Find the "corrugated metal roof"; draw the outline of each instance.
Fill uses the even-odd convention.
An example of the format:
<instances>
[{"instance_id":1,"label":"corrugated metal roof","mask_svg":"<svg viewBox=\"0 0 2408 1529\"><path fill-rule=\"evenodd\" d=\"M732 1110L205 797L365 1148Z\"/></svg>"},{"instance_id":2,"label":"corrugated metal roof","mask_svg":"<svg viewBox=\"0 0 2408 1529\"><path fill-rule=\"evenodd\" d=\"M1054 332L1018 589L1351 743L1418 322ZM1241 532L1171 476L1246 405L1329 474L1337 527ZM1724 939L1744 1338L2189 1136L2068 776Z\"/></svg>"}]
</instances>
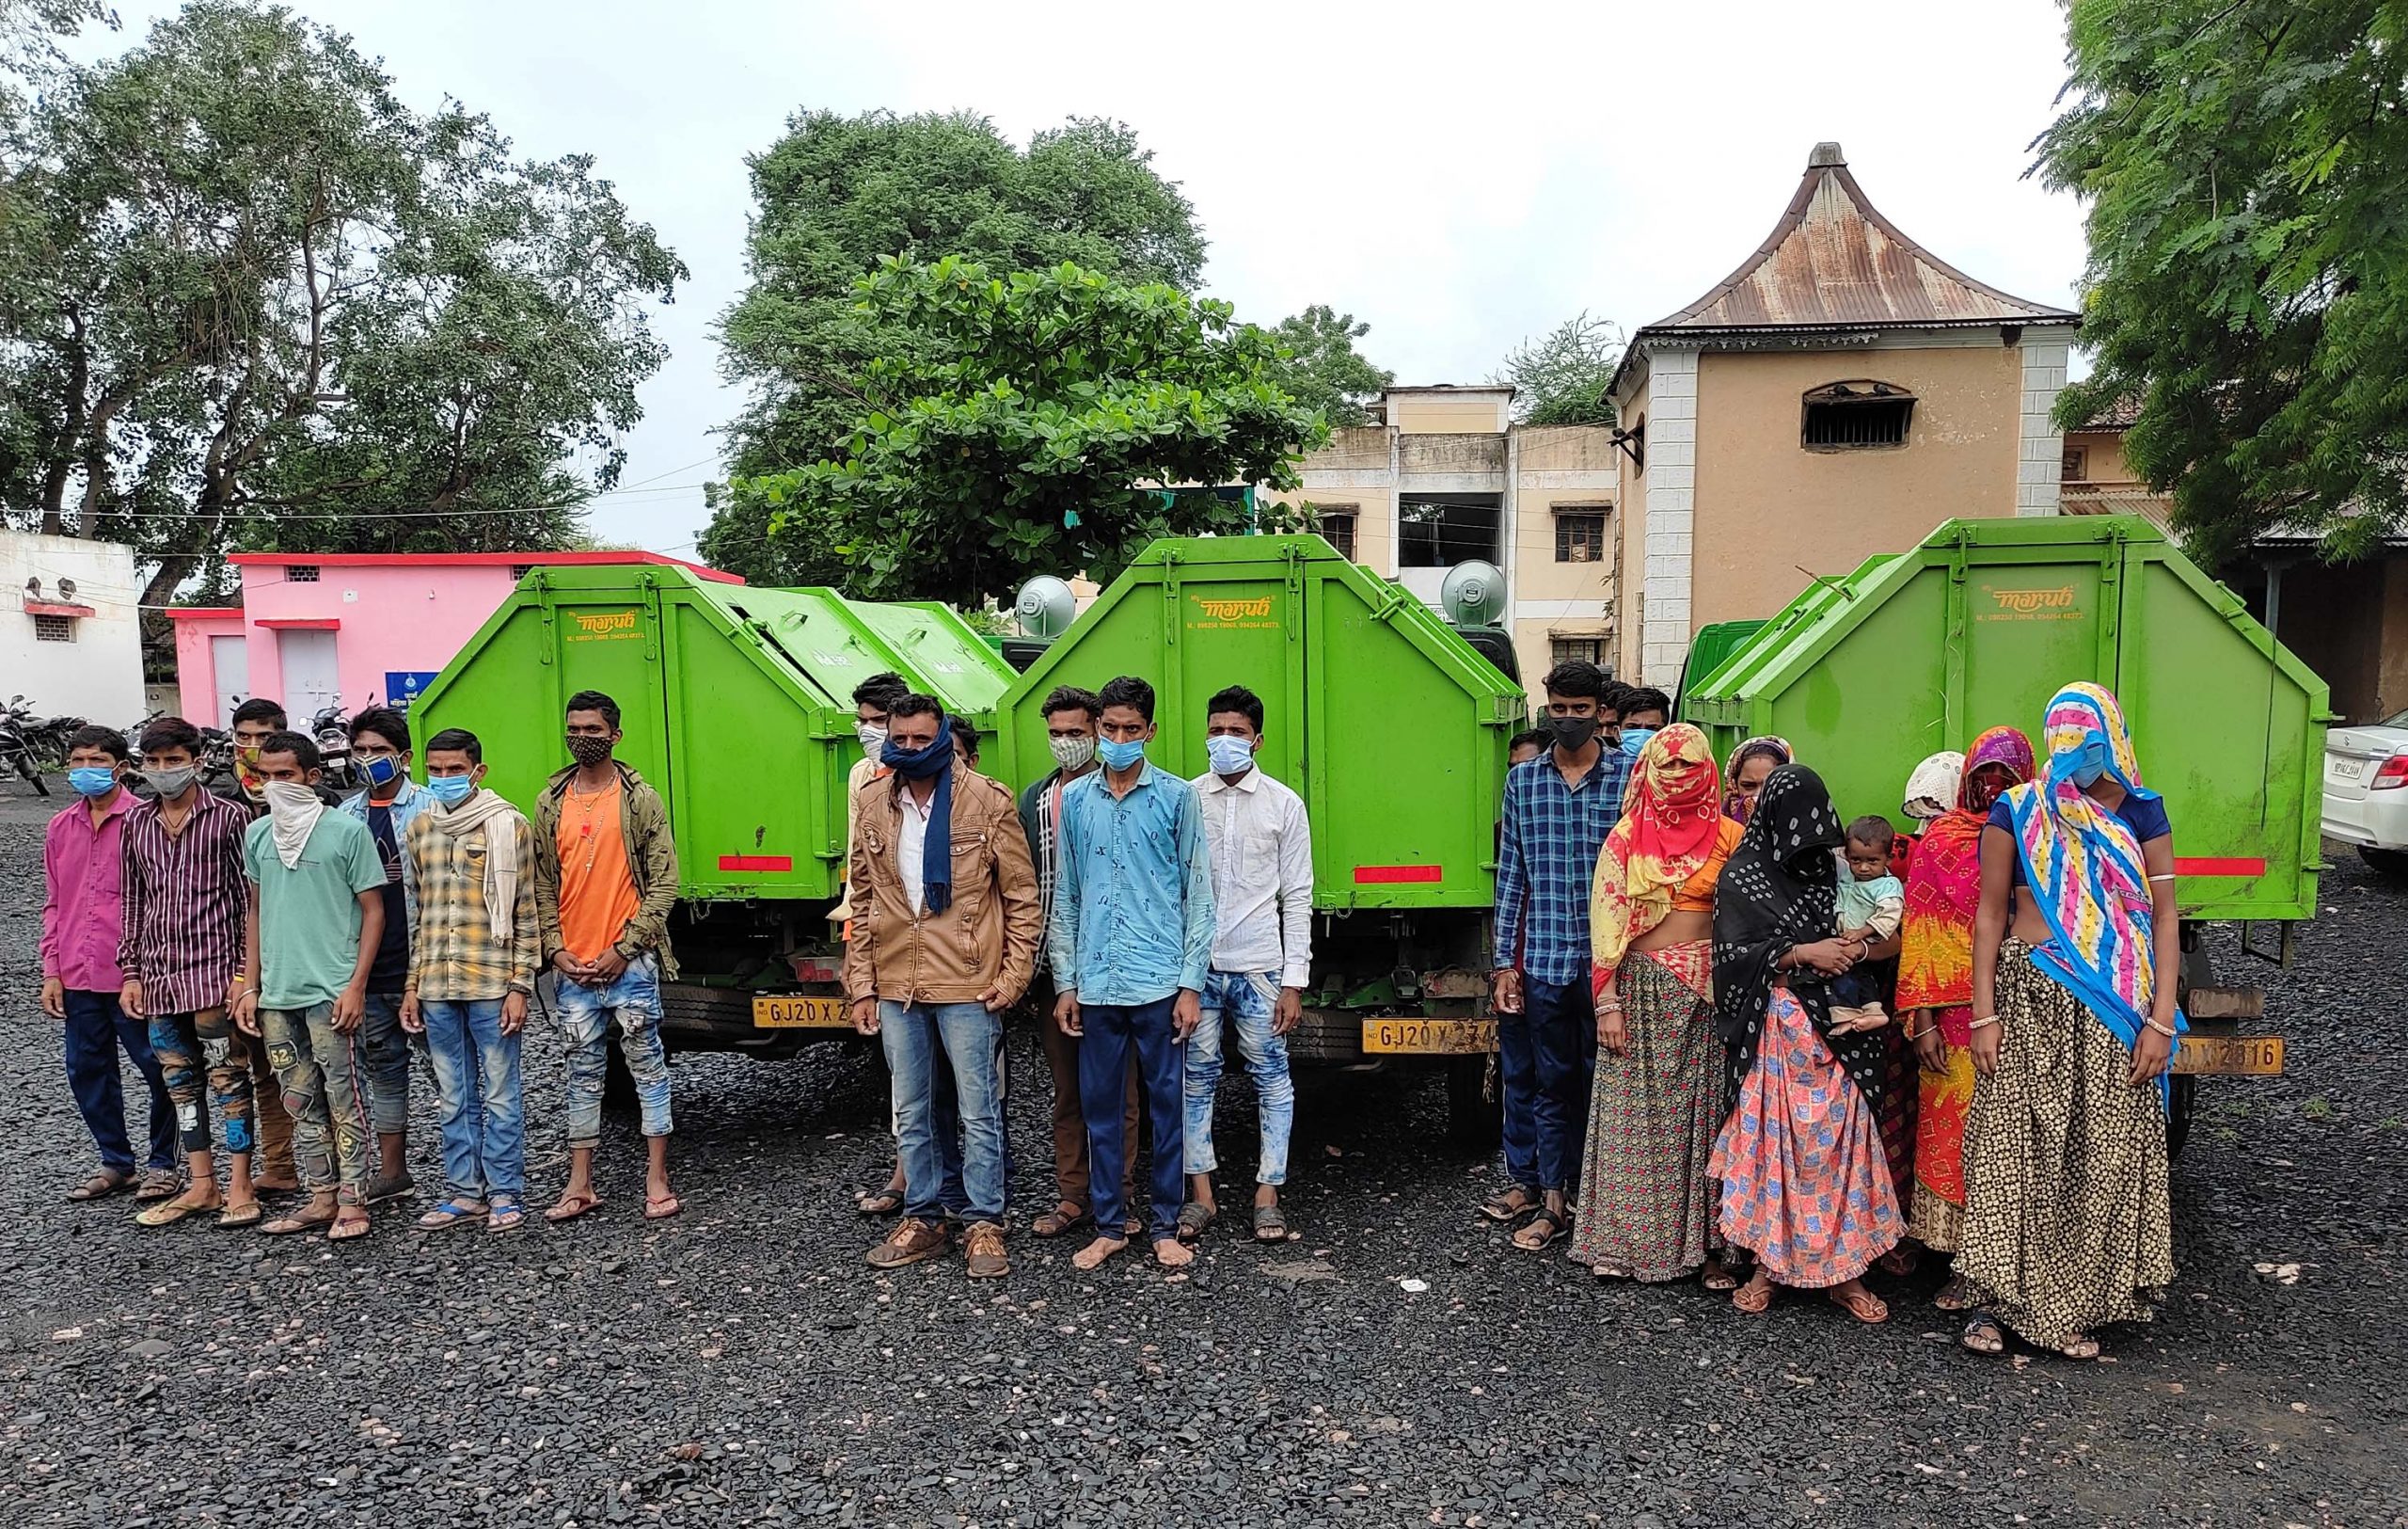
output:
<instances>
[{"instance_id":1,"label":"corrugated metal roof","mask_svg":"<svg viewBox=\"0 0 2408 1529\"><path fill-rule=\"evenodd\" d=\"M1999 323L2064 322L2078 316L2067 311L2013 296L1967 276L1920 247L1874 208L1848 170L1837 143L1816 145L1796 194L1767 240L1746 263L1696 302L1640 331L1787 328L1939 327Z\"/></svg>"}]
</instances>

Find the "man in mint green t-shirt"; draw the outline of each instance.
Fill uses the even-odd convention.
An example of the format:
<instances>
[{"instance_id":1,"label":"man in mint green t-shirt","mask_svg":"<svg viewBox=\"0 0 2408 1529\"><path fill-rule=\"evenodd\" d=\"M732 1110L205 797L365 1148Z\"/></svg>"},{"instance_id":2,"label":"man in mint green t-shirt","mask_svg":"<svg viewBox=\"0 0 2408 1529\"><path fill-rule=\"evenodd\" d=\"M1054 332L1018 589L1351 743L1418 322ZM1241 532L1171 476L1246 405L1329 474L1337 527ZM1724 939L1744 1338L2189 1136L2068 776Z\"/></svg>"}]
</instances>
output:
<instances>
[{"instance_id":1,"label":"man in mint green t-shirt","mask_svg":"<svg viewBox=\"0 0 2408 1529\"><path fill-rule=\"evenodd\" d=\"M265 1038L267 1055L295 1124L295 1155L310 1197L306 1204L261 1228L267 1234L291 1234L325 1227L329 1241L357 1238L370 1229L365 1199L370 1133L360 1037L368 982L383 932L385 869L373 838L362 820L325 808L316 792L321 759L310 739L287 731L269 736L257 757L268 811L246 831L244 858L250 889L246 964L232 1014L244 1031Z\"/></svg>"}]
</instances>

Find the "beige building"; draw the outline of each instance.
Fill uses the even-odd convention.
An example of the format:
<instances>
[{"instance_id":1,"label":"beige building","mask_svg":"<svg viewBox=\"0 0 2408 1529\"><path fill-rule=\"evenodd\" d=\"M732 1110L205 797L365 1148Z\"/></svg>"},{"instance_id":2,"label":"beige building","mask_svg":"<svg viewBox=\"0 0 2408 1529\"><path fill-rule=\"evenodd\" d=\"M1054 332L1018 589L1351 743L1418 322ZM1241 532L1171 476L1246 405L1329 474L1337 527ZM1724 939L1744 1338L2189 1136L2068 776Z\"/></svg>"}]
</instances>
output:
<instances>
[{"instance_id":1,"label":"beige building","mask_svg":"<svg viewBox=\"0 0 2408 1529\"><path fill-rule=\"evenodd\" d=\"M1696 302L1636 332L1613 385L1624 447L1612 501L1625 508L1616 559L1626 615L1616 627L1620 674L1669 688L1677 681L1694 632L1711 621L1772 616L1814 576L1845 574L1871 555L1909 547L1947 518L2058 514L2067 444L2051 417L2065 378L2077 315L1990 288L1925 251L1872 207L1835 143L1815 146L1796 195L1759 250Z\"/></svg>"},{"instance_id":2,"label":"beige building","mask_svg":"<svg viewBox=\"0 0 2408 1529\"><path fill-rule=\"evenodd\" d=\"M1312 506L1321 532L1350 557L1435 606L1448 569L1473 559L1496 564L1505 574L1508 625L1525 685L1532 686L1554 661L1576 657L1615 666L1615 559L1618 455L1610 427L1597 426L1528 427L1512 422L1513 389L1501 385L1389 388L1373 407L1376 423L1335 431L1329 445L1304 459L1300 498Z\"/></svg>"}]
</instances>

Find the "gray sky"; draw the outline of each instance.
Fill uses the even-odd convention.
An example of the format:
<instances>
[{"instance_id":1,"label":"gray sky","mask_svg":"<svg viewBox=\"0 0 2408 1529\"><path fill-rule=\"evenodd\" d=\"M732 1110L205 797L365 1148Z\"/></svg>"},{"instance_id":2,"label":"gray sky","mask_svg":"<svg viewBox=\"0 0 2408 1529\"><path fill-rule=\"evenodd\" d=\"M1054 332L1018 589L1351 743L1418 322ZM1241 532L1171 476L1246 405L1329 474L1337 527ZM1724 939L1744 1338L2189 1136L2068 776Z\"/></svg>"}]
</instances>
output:
<instances>
[{"instance_id":1,"label":"gray sky","mask_svg":"<svg viewBox=\"0 0 2408 1529\"><path fill-rule=\"evenodd\" d=\"M673 6L609 0L297 0L294 9L351 34L422 108L449 94L487 114L531 157L585 151L693 270L693 281L655 322L673 356L645 389L621 490L594 504L596 534L683 555L704 520L699 484L718 470L718 428L738 402L720 379L714 324L742 285L748 154L768 146L794 109L977 109L1016 141L1073 113L1127 120L1192 199L1210 245L1207 288L1265 325L1318 300L1370 322L1365 352L1405 382L1482 381L1511 344L1583 310L1634 328L1697 297L1755 248L1785 204L1815 140L1838 139L1874 203L1942 259L2017 295L2070 306L2083 254L2078 205L2020 178L2063 74L2063 12L2049 0L1864 0L1842 9L1735 0L1655 6L1569 4L1429 7L1244 3L1158 9L694 0ZM174 6L119 3L129 39Z\"/></svg>"}]
</instances>

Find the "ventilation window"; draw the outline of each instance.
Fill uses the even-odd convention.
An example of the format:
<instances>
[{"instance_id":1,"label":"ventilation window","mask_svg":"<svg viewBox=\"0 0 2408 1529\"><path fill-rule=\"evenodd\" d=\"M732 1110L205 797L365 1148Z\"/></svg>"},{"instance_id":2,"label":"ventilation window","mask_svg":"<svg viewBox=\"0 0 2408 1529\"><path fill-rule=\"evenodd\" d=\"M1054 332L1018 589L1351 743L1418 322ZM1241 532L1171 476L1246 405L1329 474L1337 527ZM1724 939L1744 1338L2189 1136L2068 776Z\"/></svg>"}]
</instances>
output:
<instances>
[{"instance_id":1,"label":"ventilation window","mask_svg":"<svg viewBox=\"0 0 2408 1529\"><path fill-rule=\"evenodd\" d=\"M285 567L286 581L291 582L319 582L321 578L321 568L316 565L292 565Z\"/></svg>"},{"instance_id":2,"label":"ventilation window","mask_svg":"<svg viewBox=\"0 0 2408 1529\"><path fill-rule=\"evenodd\" d=\"M1316 527L1320 534L1342 556L1352 562L1355 557L1355 540L1358 507L1351 504L1316 506Z\"/></svg>"},{"instance_id":3,"label":"ventilation window","mask_svg":"<svg viewBox=\"0 0 2408 1529\"><path fill-rule=\"evenodd\" d=\"M522 580L532 571L535 565L531 564L515 564L509 566L509 577L514 583Z\"/></svg>"},{"instance_id":4,"label":"ventilation window","mask_svg":"<svg viewBox=\"0 0 2408 1529\"><path fill-rule=\"evenodd\" d=\"M1607 664L1604 637L1555 637L1550 640L1550 660L1555 665L1576 661L1603 667Z\"/></svg>"},{"instance_id":5,"label":"ventilation window","mask_svg":"<svg viewBox=\"0 0 2408 1529\"><path fill-rule=\"evenodd\" d=\"M33 616L35 638L40 642L71 643L75 641L74 616L38 613Z\"/></svg>"},{"instance_id":6,"label":"ventilation window","mask_svg":"<svg viewBox=\"0 0 2408 1529\"><path fill-rule=\"evenodd\" d=\"M1606 556L1606 532L1608 510L1602 506L1560 507L1556 510L1556 538L1555 560L1560 563L1602 563Z\"/></svg>"},{"instance_id":7,"label":"ventilation window","mask_svg":"<svg viewBox=\"0 0 2408 1529\"><path fill-rule=\"evenodd\" d=\"M2078 483L2088 481L2087 450L2083 448L2066 448L2062 454L2061 475L2066 482Z\"/></svg>"},{"instance_id":8,"label":"ventilation window","mask_svg":"<svg viewBox=\"0 0 2408 1529\"><path fill-rule=\"evenodd\" d=\"M1884 382L1859 380L1832 384L1808 391L1803 398L1802 445L1808 450L1845 450L1902 447L1908 444L1915 400L1911 392Z\"/></svg>"}]
</instances>

